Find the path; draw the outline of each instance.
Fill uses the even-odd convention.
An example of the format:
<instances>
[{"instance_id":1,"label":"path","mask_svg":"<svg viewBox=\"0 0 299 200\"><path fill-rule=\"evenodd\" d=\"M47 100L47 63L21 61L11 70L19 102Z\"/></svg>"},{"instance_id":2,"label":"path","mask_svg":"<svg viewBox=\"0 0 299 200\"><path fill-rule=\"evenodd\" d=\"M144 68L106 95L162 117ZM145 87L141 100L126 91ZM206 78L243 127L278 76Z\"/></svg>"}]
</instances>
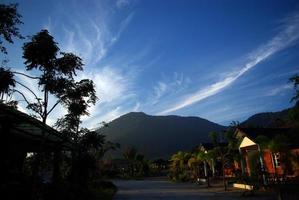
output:
<instances>
[{"instance_id":1,"label":"path","mask_svg":"<svg viewBox=\"0 0 299 200\"><path fill-rule=\"evenodd\" d=\"M136 180L117 180L112 182L118 187L118 191L114 199L117 200L152 200L156 199L171 200L204 200L209 199L218 200L240 199L242 191L234 189L228 192L224 192L222 187L219 184L211 188L207 188L204 186L199 186L194 184L188 183L174 183L170 182L165 179L161 179L154 178L156 179ZM256 196L254 197L250 197L245 199L272 199L265 196Z\"/></svg>"}]
</instances>

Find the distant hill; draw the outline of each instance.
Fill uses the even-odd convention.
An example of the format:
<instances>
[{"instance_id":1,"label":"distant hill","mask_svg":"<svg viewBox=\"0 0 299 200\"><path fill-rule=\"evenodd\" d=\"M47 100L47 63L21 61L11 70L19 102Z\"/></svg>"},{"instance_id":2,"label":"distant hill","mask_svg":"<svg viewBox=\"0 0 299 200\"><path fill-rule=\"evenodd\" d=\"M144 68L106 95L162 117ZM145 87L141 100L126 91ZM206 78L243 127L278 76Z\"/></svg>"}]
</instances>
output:
<instances>
[{"instance_id":1,"label":"distant hill","mask_svg":"<svg viewBox=\"0 0 299 200\"><path fill-rule=\"evenodd\" d=\"M269 112L259 113L252 116L248 118L248 119L241 123L241 126L246 127L275 127L279 126L282 121L282 120L286 119L290 110L291 109L287 109L277 112Z\"/></svg>"},{"instance_id":2,"label":"distant hill","mask_svg":"<svg viewBox=\"0 0 299 200\"><path fill-rule=\"evenodd\" d=\"M101 133L106 135L108 140L120 143L122 147L133 146L137 148L140 152L144 154L149 158L166 158L179 150L189 150L202 142L209 142L208 133L212 131L223 131L226 127L198 117L163 116L151 116L141 112L131 112L120 117L108 123L108 127L104 127L98 130ZM118 151L118 156L120 156L122 152Z\"/></svg>"}]
</instances>

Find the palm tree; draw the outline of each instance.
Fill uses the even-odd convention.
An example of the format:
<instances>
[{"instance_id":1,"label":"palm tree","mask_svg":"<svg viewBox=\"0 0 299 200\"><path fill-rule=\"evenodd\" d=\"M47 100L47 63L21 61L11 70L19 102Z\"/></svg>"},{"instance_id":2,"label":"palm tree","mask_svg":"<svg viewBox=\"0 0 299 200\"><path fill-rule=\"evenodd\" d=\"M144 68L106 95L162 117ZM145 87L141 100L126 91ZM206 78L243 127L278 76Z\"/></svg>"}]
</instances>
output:
<instances>
[{"instance_id":1,"label":"palm tree","mask_svg":"<svg viewBox=\"0 0 299 200\"><path fill-rule=\"evenodd\" d=\"M12 90L16 85L16 81L15 81L13 73L8 69L6 69L2 67L0 67L0 98L0 102L3 102L4 100L4 96L7 95L9 96L11 94Z\"/></svg>"},{"instance_id":2,"label":"palm tree","mask_svg":"<svg viewBox=\"0 0 299 200\"><path fill-rule=\"evenodd\" d=\"M225 165L231 163L238 153L238 148L240 141L239 139L235 137L234 132L235 126L231 126L226 132L222 133L224 135L222 135L228 143L228 145L224 145L220 143L220 136L219 134L215 132L211 132L209 135L212 141L214 146L213 151L213 156L217 156L221 160L222 170L223 183L225 191L227 190L227 187L225 175Z\"/></svg>"},{"instance_id":3,"label":"palm tree","mask_svg":"<svg viewBox=\"0 0 299 200\"><path fill-rule=\"evenodd\" d=\"M189 159L188 161L188 165L189 169L191 169L192 172L195 179L197 179L199 176L199 166L202 161L198 159L197 154L198 153L193 153Z\"/></svg>"},{"instance_id":4,"label":"palm tree","mask_svg":"<svg viewBox=\"0 0 299 200\"><path fill-rule=\"evenodd\" d=\"M135 166L134 165L137 154L137 149L133 147L126 147L128 148L124 149L123 154L124 158L129 162L129 171L131 176L134 177Z\"/></svg>"},{"instance_id":5,"label":"palm tree","mask_svg":"<svg viewBox=\"0 0 299 200\"><path fill-rule=\"evenodd\" d=\"M188 161L191 156L191 154L187 152L184 152L180 151L175 154L173 154L170 160L171 162L170 166L170 170L171 170L173 174L175 179L177 179L179 175L184 175L182 174L186 173L186 172Z\"/></svg>"}]
</instances>

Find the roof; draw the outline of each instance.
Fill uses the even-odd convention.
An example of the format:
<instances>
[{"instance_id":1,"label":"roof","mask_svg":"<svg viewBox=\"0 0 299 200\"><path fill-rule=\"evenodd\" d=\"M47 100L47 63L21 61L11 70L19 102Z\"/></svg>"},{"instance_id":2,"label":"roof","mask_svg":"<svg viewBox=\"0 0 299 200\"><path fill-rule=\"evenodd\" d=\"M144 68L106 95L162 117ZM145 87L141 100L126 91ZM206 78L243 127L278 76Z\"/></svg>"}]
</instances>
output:
<instances>
[{"instance_id":1,"label":"roof","mask_svg":"<svg viewBox=\"0 0 299 200\"><path fill-rule=\"evenodd\" d=\"M8 106L0 103L0 128L1 132L0 134L2 138L9 139L13 139L9 142L14 142L18 144L20 148L24 148L29 152L39 151L42 143L44 147L47 150L53 149L59 147L59 148L68 149L72 148L73 144L70 140L63 136L56 130L47 125L44 124L40 121L26 114ZM9 133L6 135L4 134Z\"/></svg>"},{"instance_id":2,"label":"roof","mask_svg":"<svg viewBox=\"0 0 299 200\"><path fill-rule=\"evenodd\" d=\"M244 137L239 147L240 148L242 148L256 145L256 143L252 141L252 140L247 137Z\"/></svg>"}]
</instances>

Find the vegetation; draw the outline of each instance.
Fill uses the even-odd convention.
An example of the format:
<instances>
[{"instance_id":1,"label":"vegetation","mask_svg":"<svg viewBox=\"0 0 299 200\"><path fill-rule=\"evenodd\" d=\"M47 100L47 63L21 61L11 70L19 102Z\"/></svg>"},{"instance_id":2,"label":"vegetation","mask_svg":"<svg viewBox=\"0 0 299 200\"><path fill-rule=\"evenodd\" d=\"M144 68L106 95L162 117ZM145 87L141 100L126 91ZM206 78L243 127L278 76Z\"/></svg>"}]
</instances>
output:
<instances>
[{"instance_id":1,"label":"vegetation","mask_svg":"<svg viewBox=\"0 0 299 200\"><path fill-rule=\"evenodd\" d=\"M127 178L135 178L139 177L139 178L150 175L149 174L149 161L145 159L144 155L138 153L137 149L133 147L128 147L123 150L123 156L127 162L129 164L127 165L128 169L126 173L126 171L122 172L124 173L123 176Z\"/></svg>"},{"instance_id":2,"label":"vegetation","mask_svg":"<svg viewBox=\"0 0 299 200\"><path fill-rule=\"evenodd\" d=\"M67 114L56 122L55 126L67 140L72 141L71 155L69 151L62 151L58 144L55 150L50 150L45 148L45 133L42 133L42 140L39 150L35 152L25 159L23 170L26 171L26 179L31 180L27 190L28 198L33 199L92 199L105 198L112 195L116 192L116 187L111 183L102 180L101 171L101 159L108 150L119 148L119 145L106 141L105 136L93 131L80 127L81 121L81 117L88 114L88 107L95 104L98 99L95 92L93 81L86 79L75 81L75 77L78 71L83 71L83 62L81 58L72 53L60 52L58 45L47 30L42 30L33 36L23 46L23 55L27 71L36 70L36 76L32 76L21 72L14 72L3 65L7 63L6 59L0 69L0 103L5 103L16 107L17 102L11 100L12 94L19 94L27 104L27 108L34 114L33 116L41 120L44 125L46 125L48 117L59 104L66 108ZM13 43L12 37L23 39L17 27L18 24L22 24L21 17L18 13L16 4L5 5L0 3L0 49L2 53L7 54L6 48L4 47L2 38L8 42ZM40 89L42 97L35 93L25 84L15 79L15 75L19 75L38 80L36 87ZM32 95L35 101L31 102L27 96L20 90L16 89L17 84ZM51 95L57 101L50 105L49 99ZM47 177L46 173L51 173L53 177Z\"/></svg>"},{"instance_id":3,"label":"vegetation","mask_svg":"<svg viewBox=\"0 0 299 200\"><path fill-rule=\"evenodd\" d=\"M13 43L13 37L20 38L18 39L23 39L24 37L20 34L19 29L17 25L24 24L21 20L21 16L17 11L17 4L10 4L8 5L4 4L0 4L0 51L5 54L7 54L7 51L3 44L3 38L6 42L11 43Z\"/></svg>"}]
</instances>

